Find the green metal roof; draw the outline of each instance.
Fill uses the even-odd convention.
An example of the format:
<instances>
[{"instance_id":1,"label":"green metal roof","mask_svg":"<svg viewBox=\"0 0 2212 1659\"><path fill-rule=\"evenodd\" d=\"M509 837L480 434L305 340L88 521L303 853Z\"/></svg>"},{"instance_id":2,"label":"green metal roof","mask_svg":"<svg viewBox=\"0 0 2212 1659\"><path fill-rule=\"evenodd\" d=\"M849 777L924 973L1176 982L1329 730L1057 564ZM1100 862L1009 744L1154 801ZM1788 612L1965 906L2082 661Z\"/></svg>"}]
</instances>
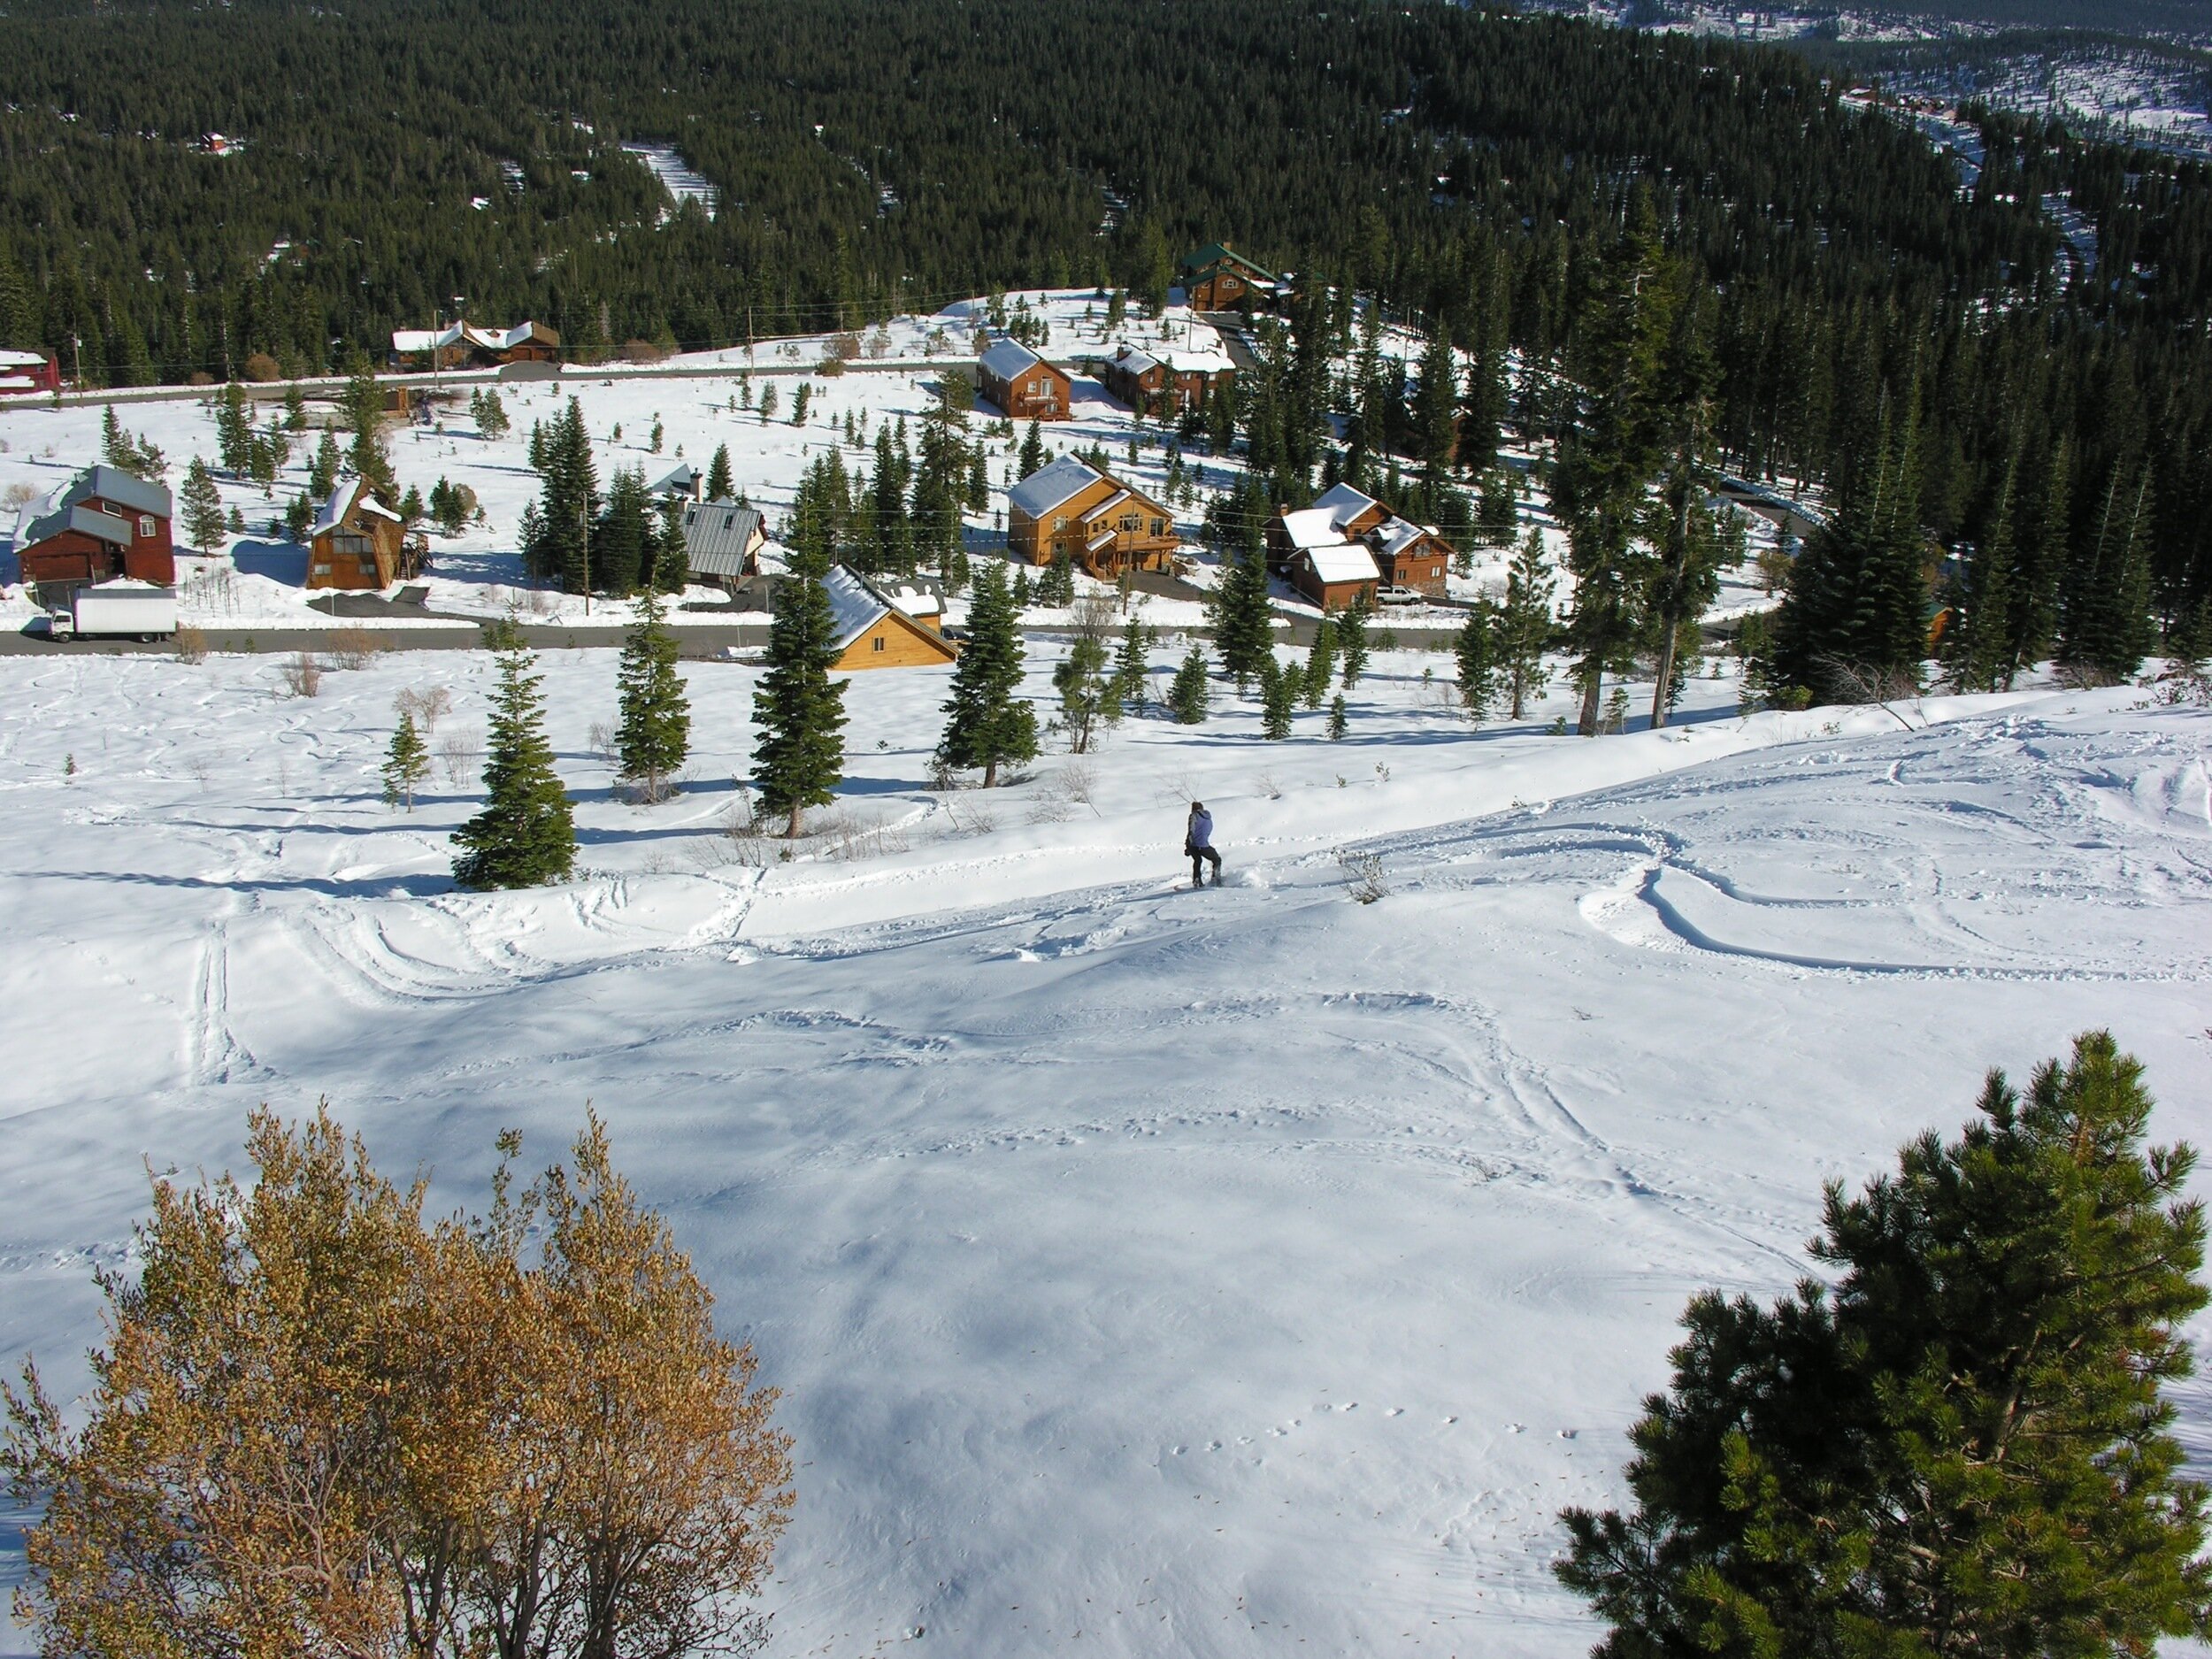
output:
<instances>
[{"instance_id":1,"label":"green metal roof","mask_svg":"<svg viewBox=\"0 0 2212 1659\"><path fill-rule=\"evenodd\" d=\"M1225 263L1231 264L1271 284L1279 282L1279 279L1252 260L1220 242L1214 242L1186 256L1181 262L1181 269L1192 272L1202 271Z\"/></svg>"}]
</instances>

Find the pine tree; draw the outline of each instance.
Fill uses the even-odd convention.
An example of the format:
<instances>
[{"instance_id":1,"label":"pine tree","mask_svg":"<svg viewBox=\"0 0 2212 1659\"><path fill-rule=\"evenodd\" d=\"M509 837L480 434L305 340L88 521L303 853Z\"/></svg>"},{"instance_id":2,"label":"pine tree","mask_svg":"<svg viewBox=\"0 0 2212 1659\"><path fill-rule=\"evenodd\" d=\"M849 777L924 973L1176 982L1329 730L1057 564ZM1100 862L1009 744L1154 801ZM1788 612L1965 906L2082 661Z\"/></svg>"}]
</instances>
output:
<instances>
[{"instance_id":1,"label":"pine tree","mask_svg":"<svg viewBox=\"0 0 2212 1659\"><path fill-rule=\"evenodd\" d=\"M2058 658L2068 669L2116 683L2134 673L2155 640L2150 615L2149 532L2152 508L2149 468L2128 470L2116 463L2101 493L2092 534L2069 572L2062 596Z\"/></svg>"},{"instance_id":2,"label":"pine tree","mask_svg":"<svg viewBox=\"0 0 2212 1659\"><path fill-rule=\"evenodd\" d=\"M381 770L384 803L403 807L411 813L414 791L430 774L430 757L410 710L403 709Z\"/></svg>"},{"instance_id":3,"label":"pine tree","mask_svg":"<svg viewBox=\"0 0 2212 1659\"><path fill-rule=\"evenodd\" d=\"M1363 604L1356 604L1336 613L1335 629L1337 650L1342 664L1341 683L1346 690L1356 688L1369 660L1368 614Z\"/></svg>"},{"instance_id":4,"label":"pine tree","mask_svg":"<svg viewBox=\"0 0 2212 1659\"><path fill-rule=\"evenodd\" d=\"M1009 595L1010 603L1017 613L1028 609L1033 600L1032 588L1026 565L1016 566ZM999 576L1003 580L1002 566Z\"/></svg>"},{"instance_id":5,"label":"pine tree","mask_svg":"<svg viewBox=\"0 0 2212 1659\"><path fill-rule=\"evenodd\" d=\"M657 588L649 582L637 603L637 621L626 634L618 672L619 710L616 744L620 764L619 775L649 803L664 798L671 779L687 757L691 716L685 683L679 668L679 643L672 629L667 624Z\"/></svg>"},{"instance_id":6,"label":"pine tree","mask_svg":"<svg viewBox=\"0 0 2212 1659\"><path fill-rule=\"evenodd\" d=\"M250 406L242 386L234 381L227 384L216 399L215 425L219 461L223 470L234 479L242 479L248 472L250 458L250 446L253 434Z\"/></svg>"},{"instance_id":7,"label":"pine tree","mask_svg":"<svg viewBox=\"0 0 2212 1659\"><path fill-rule=\"evenodd\" d=\"M2138 1064L2101 1032L2077 1038L2070 1064L2039 1067L2024 1098L1993 1072L1979 1099L1980 1119L1947 1145L1930 1133L1901 1149L1898 1170L1850 1200L1831 1185L1814 1254L1836 1277L1834 1289L1810 1280L1770 1309L1707 1292L1691 1301L1670 1387L1633 1429L1630 1512L1566 1511L1571 1548L1557 1572L1614 1626L1601 1656L1685 1654L1956 1656L2150 1654L2160 1637L2200 1631L2212 1611L2203 1488L2185 1480L2174 1406L2160 1391L2193 1369L2182 1325L2203 1305L2204 1213L2186 1191L2195 1156L2187 1147L2143 1148L2151 1106Z\"/></svg>"},{"instance_id":8,"label":"pine tree","mask_svg":"<svg viewBox=\"0 0 2212 1659\"><path fill-rule=\"evenodd\" d=\"M457 882L470 889L527 887L567 879L573 867L576 843L571 804L554 768L553 753L543 729L542 701L533 654L511 633L503 634L495 647L498 683L493 701L484 778L488 796L483 809L452 836L458 851L452 866Z\"/></svg>"},{"instance_id":9,"label":"pine tree","mask_svg":"<svg viewBox=\"0 0 2212 1659\"><path fill-rule=\"evenodd\" d=\"M205 552L213 552L225 535L225 518L219 492L204 461L196 455L188 466L180 498L187 534L194 546Z\"/></svg>"},{"instance_id":10,"label":"pine tree","mask_svg":"<svg viewBox=\"0 0 2212 1659\"><path fill-rule=\"evenodd\" d=\"M1412 409L1413 434L1423 467L1423 484L1431 499L1454 465L1458 444L1459 382L1448 327L1440 320L1422 356Z\"/></svg>"},{"instance_id":11,"label":"pine tree","mask_svg":"<svg viewBox=\"0 0 2212 1659\"><path fill-rule=\"evenodd\" d=\"M710 462L705 486L705 498L710 501L726 501L733 498L734 492L733 475L728 446L726 442L718 446Z\"/></svg>"},{"instance_id":12,"label":"pine tree","mask_svg":"<svg viewBox=\"0 0 2212 1659\"><path fill-rule=\"evenodd\" d=\"M1210 697L1207 660L1202 645L1194 642L1170 684L1167 706L1179 724L1194 725L1202 723L1207 717Z\"/></svg>"},{"instance_id":13,"label":"pine tree","mask_svg":"<svg viewBox=\"0 0 2212 1659\"><path fill-rule=\"evenodd\" d=\"M1303 672L1280 664L1271 648L1257 671L1262 703L1262 726L1263 738L1273 741L1287 739L1292 733L1295 709L1303 686Z\"/></svg>"},{"instance_id":14,"label":"pine tree","mask_svg":"<svg viewBox=\"0 0 2212 1659\"><path fill-rule=\"evenodd\" d=\"M1149 673L1148 631L1141 621L1133 618L1126 622L1116 656L1112 684L1112 696L1118 705L1130 705L1141 711L1147 702Z\"/></svg>"},{"instance_id":15,"label":"pine tree","mask_svg":"<svg viewBox=\"0 0 2212 1659\"><path fill-rule=\"evenodd\" d=\"M1303 669L1302 699L1308 710L1318 709L1328 693L1334 673L1337 641L1335 624L1331 615L1325 611L1317 625L1308 659Z\"/></svg>"},{"instance_id":16,"label":"pine tree","mask_svg":"<svg viewBox=\"0 0 2212 1659\"><path fill-rule=\"evenodd\" d=\"M1225 672L1234 680L1240 695L1273 652L1272 617L1264 555L1245 548L1225 551L1224 575L1213 600L1215 642Z\"/></svg>"},{"instance_id":17,"label":"pine tree","mask_svg":"<svg viewBox=\"0 0 2212 1659\"><path fill-rule=\"evenodd\" d=\"M760 732L754 750L754 780L766 812L787 818L786 836L795 840L802 833L804 809L829 803L842 776L844 711L842 698L848 681L830 680L829 671L837 659L835 616L821 578L827 566L801 558L790 580L782 584L772 625L764 672L754 695L755 722Z\"/></svg>"},{"instance_id":18,"label":"pine tree","mask_svg":"<svg viewBox=\"0 0 2212 1659\"><path fill-rule=\"evenodd\" d=\"M1118 711L1118 704L1108 672L1109 656L1102 635L1086 630L1071 641L1067 656L1054 668L1053 680L1062 702L1061 726L1068 735L1070 753L1087 753L1097 724Z\"/></svg>"},{"instance_id":19,"label":"pine tree","mask_svg":"<svg viewBox=\"0 0 2212 1659\"><path fill-rule=\"evenodd\" d=\"M1026 479L1045 465L1044 443L1040 422L1033 418L1025 435L1018 457L1017 470L1020 478Z\"/></svg>"},{"instance_id":20,"label":"pine tree","mask_svg":"<svg viewBox=\"0 0 2212 1659\"><path fill-rule=\"evenodd\" d=\"M1065 609L1074 604L1074 572L1071 559L1057 558L1045 565L1041 572L1036 590L1036 603L1045 608Z\"/></svg>"},{"instance_id":21,"label":"pine tree","mask_svg":"<svg viewBox=\"0 0 2212 1659\"><path fill-rule=\"evenodd\" d=\"M1509 567L1505 598L1497 618L1497 654L1509 704L1509 718L1523 719L1528 697L1542 691L1548 680L1543 658L1556 626L1551 608L1555 581L1549 566L1540 530L1532 526Z\"/></svg>"},{"instance_id":22,"label":"pine tree","mask_svg":"<svg viewBox=\"0 0 2212 1659\"><path fill-rule=\"evenodd\" d=\"M1484 719L1497 694L1499 676L1499 631L1497 613L1487 599L1479 599L1469 613L1455 641L1460 695L1463 705L1478 723Z\"/></svg>"},{"instance_id":23,"label":"pine tree","mask_svg":"<svg viewBox=\"0 0 2212 1659\"><path fill-rule=\"evenodd\" d=\"M1326 732L1329 741L1340 741L1346 736L1348 728L1348 711L1346 699L1340 692L1333 695L1330 704Z\"/></svg>"},{"instance_id":24,"label":"pine tree","mask_svg":"<svg viewBox=\"0 0 2212 1659\"><path fill-rule=\"evenodd\" d=\"M936 753L941 764L951 769L983 769L985 788L996 786L1000 766L1034 759L1039 746L1034 704L1019 695L1024 658L1015 603L1006 588L1003 565L993 560L976 572L969 609L968 637L955 669L949 697L942 709L949 718Z\"/></svg>"}]
</instances>

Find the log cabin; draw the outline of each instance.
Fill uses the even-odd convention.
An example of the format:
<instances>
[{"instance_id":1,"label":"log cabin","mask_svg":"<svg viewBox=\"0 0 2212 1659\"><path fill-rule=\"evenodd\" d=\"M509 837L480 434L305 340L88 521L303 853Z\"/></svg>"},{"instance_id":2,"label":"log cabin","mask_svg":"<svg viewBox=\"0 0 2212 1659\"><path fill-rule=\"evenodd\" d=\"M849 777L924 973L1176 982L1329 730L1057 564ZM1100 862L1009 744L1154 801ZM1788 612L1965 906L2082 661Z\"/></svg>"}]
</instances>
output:
<instances>
[{"instance_id":1,"label":"log cabin","mask_svg":"<svg viewBox=\"0 0 2212 1659\"><path fill-rule=\"evenodd\" d=\"M25 511L16 537L20 579L48 592L124 578L167 588L176 582L173 535L173 497L168 488L104 465L88 468L40 506Z\"/></svg>"},{"instance_id":2,"label":"log cabin","mask_svg":"<svg viewBox=\"0 0 2212 1659\"><path fill-rule=\"evenodd\" d=\"M1071 413L1072 382L1066 373L1017 342L1002 339L982 353L978 363L979 391L1011 419L1052 420L1067 419Z\"/></svg>"},{"instance_id":3,"label":"log cabin","mask_svg":"<svg viewBox=\"0 0 2212 1659\"><path fill-rule=\"evenodd\" d=\"M1290 563L1287 574L1294 588L1325 611L1356 607L1372 607L1380 577L1375 560L1367 549L1353 541L1302 548Z\"/></svg>"},{"instance_id":4,"label":"log cabin","mask_svg":"<svg viewBox=\"0 0 2212 1659\"><path fill-rule=\"evenodd\" d=\"M1184 257L1179 268L1187 303L1196 311L1226 311L1276 303L1287 296L1287 283L1223 242L1213 242Z\"/></svg>"},{"instance_id":5,"label":"log cabin","mask_svg":"<svg viewBox=\"0 0 2212 1659\"><path fill-rule=\"evenodd\" d=\"M1148 496L1072 455L1051 462L1016 485L1009 495L1008 538L1010 549L1039 566L1070 557L1095 579L1113 580L1124 571L1167 571L1180 543L1171 511Z\"/></svg>"},{"instance_id":6,"label":"log cabin","mask_svg":"<svg viewBox=\"0 0 2212 1659\"><path fill-rule=\"evenodd\" d=\"M1166 348L1147 352L1124 344L1102 367L1101 377L1109 392L1125 403L1156 418L1167 419L1188 407L1203 404L1211 396L1226 389L1233 379L1234 368L1225 355L1177 352Z\"/></svg>"}]
</instances>

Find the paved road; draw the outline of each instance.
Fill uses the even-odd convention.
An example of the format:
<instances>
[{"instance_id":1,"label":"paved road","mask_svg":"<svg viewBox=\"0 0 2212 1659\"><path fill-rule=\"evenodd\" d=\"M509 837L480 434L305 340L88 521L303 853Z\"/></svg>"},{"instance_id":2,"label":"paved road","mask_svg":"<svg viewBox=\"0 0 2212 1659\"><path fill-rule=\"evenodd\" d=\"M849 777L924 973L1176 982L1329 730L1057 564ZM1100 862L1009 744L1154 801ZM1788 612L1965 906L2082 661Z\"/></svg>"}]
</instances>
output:
<instances>
[{"instance_id":1,"label":"paved road","mask_svg":"<svg viewBox=\"0 0 2212 1659\"><path fill-rule=\"evenodd\" d=\"M333 644L331 629L241 626L203 629L209 650L219 653L282 655L303 650L327 651ZM37 634L0 633L0 656L173 655L173 640L145 643L132 640L79 640L56 643ZM379 631L373 621L363 621L358 631L375 641L379 649L397 651L471 649L483 645L483 629L471 622ZM695 659L720 656L726 648L757 649L766 644L769 628L764 625L691 625L677 630L682 655ZM621 626L524 625L523 634L529 644L539 649L615 649L623 641Z\"/></svg>"}]
</instances>

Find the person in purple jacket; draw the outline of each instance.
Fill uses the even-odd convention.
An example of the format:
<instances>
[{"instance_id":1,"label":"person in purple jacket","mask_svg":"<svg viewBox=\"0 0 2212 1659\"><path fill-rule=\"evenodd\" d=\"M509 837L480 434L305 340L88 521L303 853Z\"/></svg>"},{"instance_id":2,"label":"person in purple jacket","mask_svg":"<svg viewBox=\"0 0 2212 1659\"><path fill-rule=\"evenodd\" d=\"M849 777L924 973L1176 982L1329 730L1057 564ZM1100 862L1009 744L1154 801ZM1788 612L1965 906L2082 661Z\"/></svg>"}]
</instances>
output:
<instances>
[{"instance_id":1,"label":"person in purple jacket","mask_svg":"<svg viewBox=\"0 0 2212 1659\"><path fill-rule=\"evenodd\" d=\"M1187 826L1185 853L1191 858L1194 887L1205 886L1204 868L1209 862L1212 868L1212 884L1220 885L1221 857L1212 845L1213 818L1202 803L1193 801Z\"/></svg>"}]
</instances>

